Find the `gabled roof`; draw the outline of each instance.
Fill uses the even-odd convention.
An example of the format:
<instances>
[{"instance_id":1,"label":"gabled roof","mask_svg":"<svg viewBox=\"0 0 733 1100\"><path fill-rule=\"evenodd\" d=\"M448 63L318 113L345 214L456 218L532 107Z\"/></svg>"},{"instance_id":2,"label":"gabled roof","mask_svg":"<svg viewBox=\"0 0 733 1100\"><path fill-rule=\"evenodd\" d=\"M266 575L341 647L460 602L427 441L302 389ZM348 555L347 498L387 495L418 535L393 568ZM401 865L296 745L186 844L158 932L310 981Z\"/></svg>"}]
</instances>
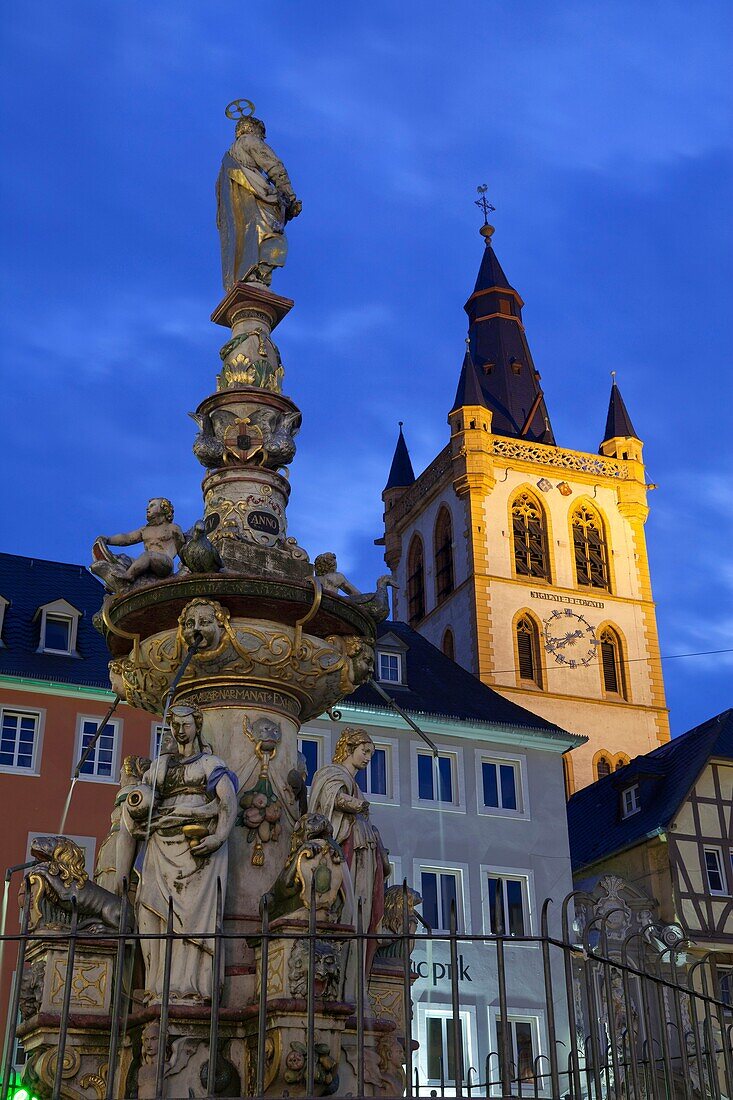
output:
<instances>
[{"instance_id":1,"label":"gabled roof","mask_svg":"<svg viewBox=\"0 0 733 1100\"><path fill-rule=\"evenodd\" d=\"M482 723L502 725L536 731L547 736L560 738L571 743L585 740L567 733L554 724L508 700L450 659L418 633L401 621L386 621L378 627L378 637L395 636L405 643L405 673L406 685L397 687L384 682L379 685L406 711L415 715L430 715ZM386 705L372 686L367 684L360 687L344 701L352 703L371 705L384 709Z\"/></svg>"},{"instance_id":2,"label":"gabled roof","mask_svg":"<svg viewBox=\"0 0 733 1100\"><path fill-rule=\"evenodd\" d=\"M479 379L471 357L469 342L467 339L467 345L455 398L451 411L451 413L465 406L480 406L487 407Z\"/></svg>"},{"instance_id":3,"label":"gabled roof","mask_svg":"<svg viewBox=\"0 0 733 1100\"><path fill-rule=\"evenodd\" d=\"M388 478L384 490L407 487L415 482L415 477L409 454L402 430L403 422L399 421L399 433Z\"/></svg>"},{"instance_id":4,"label":"gabled roof","mask_svg":"<svg viewBox=\"0 0 733 1100\"><path fill-rule=\"evenodd\" d=\"M574 794L567 804L571 856L574 872L643 841L668 827L709 757L733 757L733 710L729 709L643 756L637 757L625 767ZM620 814L620 794L624 787L639 781L641 810L625 819Z\"/></svg>"},{"instance_id":5,"label":"gabled roof","mask_svg":"<svg viewBox=\"0 0 733 1100\"><path fill-rule=\"evenodd\" d=\"M603 442L620 437L624 438L629 437L639 439L632 423L619 388L614 380L612 384Z\"/></svg>"},{"instance_id":6,"label":"gabled roof","mask_svg":"<svg viewBox=\"0 0 733 1100\"><path fill-rule=\"evenodd\" d=\"M109 688L107 665L110 658L104 640L92 623L92 619L101 606L104 593L103 587L87 569L81 566L0 553L0 594L10 601L4 615L2 634L3 645L0 649L0 674L44 680L73 683L85 686ZM38 609L62 599L81 613L78 623L76 647L79 657L37 652L40 641L40 619Z\"/></svg>"}]
</instances>

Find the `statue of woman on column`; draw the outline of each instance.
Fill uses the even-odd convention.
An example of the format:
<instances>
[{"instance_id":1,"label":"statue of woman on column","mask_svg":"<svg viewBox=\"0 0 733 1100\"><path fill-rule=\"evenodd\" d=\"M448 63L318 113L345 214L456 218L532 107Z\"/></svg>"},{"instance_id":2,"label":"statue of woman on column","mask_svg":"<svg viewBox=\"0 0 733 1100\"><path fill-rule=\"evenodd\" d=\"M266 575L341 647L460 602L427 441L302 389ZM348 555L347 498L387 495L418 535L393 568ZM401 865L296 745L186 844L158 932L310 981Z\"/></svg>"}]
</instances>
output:
<instances>
[{"instance_id":1,"label":"statue of woman on column","mask_svg":"<svg viewBox=\"0 0 733 1100\"><path fill-rule=\"evenodd\" d=\"M375 934L379 931L384 910L384 883L390 872L389 861L378 831L369 820L369 802L364 796L355 779L357 772L367 767L374 752L374 743L364 730L349 727L344 730L335 747L331 765L323 767L315 773L309 799L309 812L325 815L332 822L334 839L342 848L351 872L355 902L361 898L364 931ZM367 942L365 949L365 975L369 973L377 944L375 939Z\"/></svg>"},{"instance_id":2,"label":"statue of woman on column","mask_svg":"<svg viewBox=\"0 0 733 1100\"><path fill-rule=\"evenodd\" d=\"M265 124L254 116L254 107L249 100L237 100L227 106L226 113L229 118L237 118L234 142L223 158L217 184L217 223L221 239L222 273L225 290L229 291L237 281L256 282L269 286L273 269L284 265L287 253L287 243L284 231L286 222L301 213L302 205L295 195L287 171L272 149L265 143ZM249 108L250 113L245 113L244 105Z\"/></svg>"},{"instance_id":3,"label":"statue of woman on column","mask_svg":"<svg viewBox=\"0 0 733 1100\"><path fill-rule=\"evenodd\" d=\"M126 798L118 843L118 875L129 877L137 841L143 841L135 863L139 879L135 901L138 933L158 935L166 931L169 899L173 898L173 931L182 935L216 928L217 882L221 885L223 907L228 870L228 837L236 819L238 779L222 759L214 755L201 739L202 713L196 706L183 705L170 708L169 717L173 743L162 742L160 754L143 777L143 782ZM195 935L173 943L169 994L174 1001L199 1004L211 999L214 939ZM145 1001L159 1002L163 994L165 940L140 939L145 969ZM127 835L127 859L119 859Z\"/></svg>"}]
</instances>

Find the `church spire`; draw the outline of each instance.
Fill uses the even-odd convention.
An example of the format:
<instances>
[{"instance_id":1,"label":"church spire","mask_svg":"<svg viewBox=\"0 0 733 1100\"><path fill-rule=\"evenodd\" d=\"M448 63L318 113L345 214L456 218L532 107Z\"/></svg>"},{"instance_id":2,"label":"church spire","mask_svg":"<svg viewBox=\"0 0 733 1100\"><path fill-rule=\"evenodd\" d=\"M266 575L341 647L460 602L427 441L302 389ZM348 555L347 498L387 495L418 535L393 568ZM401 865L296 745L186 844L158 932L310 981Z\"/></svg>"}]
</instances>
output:
<instances>
[{"instance_id":1,"label":"church spire","mask_svg":"<svg viewBox=\"0 0 733 1100\"><path fill-rule=\"evenodd\" d=\"M399 421L399 434L387 482L383 492L396 488L405 488L414 483L415 477L411 461L402 430L403 422Z\"/></svg>"},{"instance_id":2,"label":"church spire","mask_svg":"<svg viewBox=\"0 0 733 1100\"><path fill-rule=\"evenodd\" d=\"M486 403L479 379L471 356L470 345L470 339L467 338L464 358L455 398L451 411L452 412L465 406L482 406L486 407Z\"/></svg>"},{"instance_id":3,"label":"church spire","mask_svg":"<svg viewBox=\"0 0 733 1100\"><path fill-rule=\"evenodd\" d=\"M481 229L485 247L474 290L465 306L469 321L470 355L486 407L492 412L492 431L496 434L526 439L531 442L551 444L555 442L540 382L526 339L521 314L523 302L519 294L510 284L496 256L491 243L494 228L486 222Z\"/></svg>"},{"instance_id":4,"label":"church spire","mask_svg":"<svg viewBox=\"0 0 733 1100\"><path fill-rule=\"evenodd\" d=\"M616 382L615 371L612 371L612 385L604 436L602 442L605 443L612 439L619 438L639 438L634 428L619 388Z\"/></svg>"}]
</instances>

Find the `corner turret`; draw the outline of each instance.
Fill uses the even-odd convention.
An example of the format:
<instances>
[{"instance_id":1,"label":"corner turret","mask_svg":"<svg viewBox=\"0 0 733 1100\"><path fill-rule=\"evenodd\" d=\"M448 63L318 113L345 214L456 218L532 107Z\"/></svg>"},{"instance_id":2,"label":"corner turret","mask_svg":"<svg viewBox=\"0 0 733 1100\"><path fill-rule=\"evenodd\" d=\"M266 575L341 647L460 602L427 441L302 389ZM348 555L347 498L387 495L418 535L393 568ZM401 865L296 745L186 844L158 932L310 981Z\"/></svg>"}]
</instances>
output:
<instances>
[{"instance_id":1,"label":"corner turret","mask_svg":"<svg viewBox=\"0 0 733 1100\"><path fill-rule=\"evenodd\" d=\"M604 435L598 452L607 457L642 462L642 443L634 428L616 380L614 371Z\"/></svg>"}]
</instances>

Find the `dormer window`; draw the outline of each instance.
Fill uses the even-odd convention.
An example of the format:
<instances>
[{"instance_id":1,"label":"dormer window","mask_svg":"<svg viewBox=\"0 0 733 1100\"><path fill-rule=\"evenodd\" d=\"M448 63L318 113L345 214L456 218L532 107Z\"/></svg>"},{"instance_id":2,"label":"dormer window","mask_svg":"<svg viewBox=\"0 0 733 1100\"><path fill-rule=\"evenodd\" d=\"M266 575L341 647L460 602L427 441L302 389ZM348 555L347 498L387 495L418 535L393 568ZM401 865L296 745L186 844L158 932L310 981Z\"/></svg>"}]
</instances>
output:
<instances>
[{"instance_id":1,"label":"dormer window","mask_svg":"<svg viewBox=\"0 0 733 1100\"><path fill-rule=\"evenodd\" d=\"M0 595L0 647L3 647L5 644L2 637L4 625L4 619L5 613L10 601L6 598Z\"/></svg>"},{"instance_id":2,"label":"dormer window","mask_svg":"<svg viewBox=\"0 0 733 1100\"><path fill-rule=\"evenodd\" d=\"M400 684L403 682L402 671L402 657L399 653L379 651L378 654L378 677L380 681L395 684Z\"/></svg>"},{"instance_id":3,"label":"dormer window","mask_svg":"<svg viewBox=\"0 0 733 1100\"><path fill-rule=\"evenodd\" d=\"M40 618L40 642L37 652L61 655L77 656L77 638L78 622L82 614L63 598L38 608L35 618Z\"/></svg>"},{"instance_id":4,"label":"dormer window","mask_svg":"<svg viewBox=\"0 0 733 1100\"><path fill-rule=\"evenodd\" d=\"M640 811L641 807L639 793L639 785L636 783L623 790L621 795L622 805L622 814L623 818L627 818Z\"/></svg>"}]
</instances>

